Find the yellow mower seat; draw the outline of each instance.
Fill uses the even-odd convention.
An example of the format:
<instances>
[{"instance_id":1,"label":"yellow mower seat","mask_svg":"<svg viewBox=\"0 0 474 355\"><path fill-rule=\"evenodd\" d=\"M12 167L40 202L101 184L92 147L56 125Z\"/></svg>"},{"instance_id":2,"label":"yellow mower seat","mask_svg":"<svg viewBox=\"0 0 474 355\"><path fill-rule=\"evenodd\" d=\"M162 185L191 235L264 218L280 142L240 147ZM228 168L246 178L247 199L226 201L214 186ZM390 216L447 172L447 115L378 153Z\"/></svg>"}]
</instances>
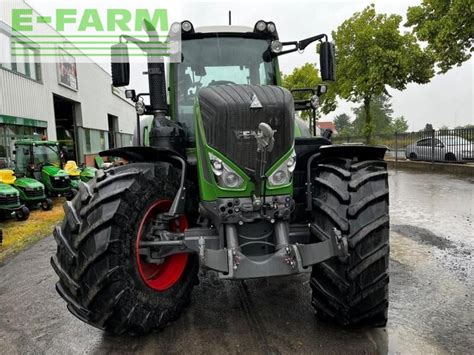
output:
<instances>
[{"instance_id":1,"label":"yellow mower seat","mask_svg":"<svg viewBox=\"0 0 474 355\"><path fill-rule=\"evenodd\" d=\"M73 176L79 176L80 174L80 170L78 167L76 162L74 161L67 161L67 162L64 167L64 170L68 175Z\"/></svg>"},{"instance_id":2,"label":"yellow mower seat","mask_svg":"<svg viewBox=\"0 0 474 355\"><path fill-rule=\"evenodd\" d=\"M0 182L4 183L5 184L12 185L15 183L16 179L15 175L13 170L5 169L4 170L0 170Z\"/></svg>"}]
</instances>

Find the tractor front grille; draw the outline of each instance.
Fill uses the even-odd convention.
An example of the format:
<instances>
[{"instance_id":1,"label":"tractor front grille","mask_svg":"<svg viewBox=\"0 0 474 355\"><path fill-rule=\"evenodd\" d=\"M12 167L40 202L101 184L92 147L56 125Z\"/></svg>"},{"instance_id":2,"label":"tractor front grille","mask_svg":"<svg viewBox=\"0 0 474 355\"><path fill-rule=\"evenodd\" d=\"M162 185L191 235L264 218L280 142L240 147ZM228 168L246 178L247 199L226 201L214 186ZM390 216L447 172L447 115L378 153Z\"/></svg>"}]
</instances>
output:
<instances>
[{"instance_id":1,"label":"tractor front grille","mask_svg":"<svg viewBox=\"0 0 474 355\"><path fill-rule=\"evenodd\" d=\"M65 189L69 187L70 187L70 181L69 177L58 177L60 178L56 180L54 177L51 177L52 186L57 189Z\"/></svg>"},{"instance_id":2,"label":"tractor front grille","mask_svg":"<svg viewBox=\"0 0 474 355\"><path fill-rule=\"evenodd\" d=\"M16 205L20 203L20 197L17 195L2 195L4 196L0 196L0 205Z\"/></svg>"},{"instance_id":3,"label":"tractor front grille","mask_svg":"<svg viewBox=\"0 0 474 355\"><path fill-rule=\"evenodd\" d=\"M36 188L38 189L30 190L25 190L25 195L29 198L34 198L43 197L44 195L44 189L42 188Z\"/></svg>"},{"instance_id":4,"label":"tractor front grille","mask_svg":"<svg viewBox=\"0 0 474 355\"><path fill-rule=\"evenodd\" d=\"M275 86L229 85L224 85L204 88L199 91L199 102L207 143L245 170L255 171L257 167L257 141L254 136L258 131L259 124L263 122L269 124L275 132L275 142L273 150L267 156L267 168L271 167L286 153L290 150L293 144L294 130L294 105L292 95L288 90ZM259 101L257 107L253 106L254 101Z\"/></svg>"}]
</instances>

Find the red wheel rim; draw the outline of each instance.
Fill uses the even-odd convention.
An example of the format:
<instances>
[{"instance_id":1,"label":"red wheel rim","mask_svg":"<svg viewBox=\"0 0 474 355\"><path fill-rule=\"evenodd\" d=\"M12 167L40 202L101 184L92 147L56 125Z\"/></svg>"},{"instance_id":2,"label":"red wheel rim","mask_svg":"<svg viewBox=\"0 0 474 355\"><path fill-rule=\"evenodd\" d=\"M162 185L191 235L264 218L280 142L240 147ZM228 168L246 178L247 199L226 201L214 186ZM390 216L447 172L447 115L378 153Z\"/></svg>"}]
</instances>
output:
<instances>
[{"instance_id":1,"label":"red wheel rim","mask_svg":"<svg viewBox=\"0 0 474 355\"><path fill-rule=\"evenodd\" d=\"M182 275L186 266L189 255L185 253L172 255L165 258L164 262L160 264L147 263L142 260L139 251L139 246L142 236L146 229L148 222L158 214L169 211L173 201L167 200L158 200L149 207L144 216L139 226L136 242L136 257L139 273L142 279L147 286L157 291L164 291L170 288L178 282ZM170 231L177 231L184 232L188 227L188 220L184 215L170 222Z\"/></svg>"}]
</instances>

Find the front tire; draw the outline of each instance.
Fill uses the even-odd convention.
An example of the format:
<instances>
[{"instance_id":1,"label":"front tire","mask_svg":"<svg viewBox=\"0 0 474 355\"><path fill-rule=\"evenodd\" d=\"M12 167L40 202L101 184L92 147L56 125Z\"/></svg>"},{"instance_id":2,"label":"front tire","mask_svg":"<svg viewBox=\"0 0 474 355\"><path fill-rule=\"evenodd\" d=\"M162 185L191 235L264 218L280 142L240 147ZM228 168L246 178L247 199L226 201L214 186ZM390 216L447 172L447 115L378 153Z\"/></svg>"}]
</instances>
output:
<instances>
[{"instance_id":1,"label":"front tire","mask_svg":"<svg viewBox=\"0 0 474 355\"><path fill-rule=\"evenodd\" d=\"M137 245L150 212L166 212L164 205L160 204L164 211L155 211L153 206L159 201L168 201L173 199L178 187L179 171L167 163L149 164L142 163L128 165L109 170L88 184L81 183L79 193L73 201L65 204L65 219L61 226L55 229L54 236L58 244L57 253L51 260L52 265L59 277L56 287L60 295L66 300L69 310L80 319L94 326L115 334L127 333L134 334L143 334L155 329L160 329L179 316L185 305L189 303L192 289L198 282L197 274L199 266L197 258L194 254L186 254L183 270L173 282L156 282L157 287L152 287L153 275L161 270L147 273L142 270Z\"/></svg>"},{"instance_id":2,"label":"front tire","mask_svg":"<svg viewBox=\"0 0 474 355\"><path fill-rule=\"evenodd\" d=\"M28 220L30 215L30 211L26 206L22 206L21 208L16 211L15 212L15 216L18 221L24 221Z\"/></svg>"},{"instance_id":3,"label":"front tire","mask_svg":"<svg viewBox=\"0 0 474 355\"><path fill-rule=\"evenodd\" d=\"M358 161L354 159L343 159L332 158L322 161L316 171L315 190L313 195L314 215L314 222L311 226L312 235L319 241L327 240L336 228L347 238L350 256L345 260L334 258L320 264L314 265L311 276L312 302L318 318L324 321L352 327L361 326L378 327L385 326L387 321L388 299L389 227L388 175L385 162L381 160Z\"/></svg>"},{"instance_id":4,"label":"front tire","mask_svg":"<svg viewBox=\"0 0 474 355\"><path fill-rule=\"evenodd\" d=\"M53 201L50 199L48 198L41 202L41 207L43 211L48 211L52 210L53 206Z\"/></svg>"}]
</instances>

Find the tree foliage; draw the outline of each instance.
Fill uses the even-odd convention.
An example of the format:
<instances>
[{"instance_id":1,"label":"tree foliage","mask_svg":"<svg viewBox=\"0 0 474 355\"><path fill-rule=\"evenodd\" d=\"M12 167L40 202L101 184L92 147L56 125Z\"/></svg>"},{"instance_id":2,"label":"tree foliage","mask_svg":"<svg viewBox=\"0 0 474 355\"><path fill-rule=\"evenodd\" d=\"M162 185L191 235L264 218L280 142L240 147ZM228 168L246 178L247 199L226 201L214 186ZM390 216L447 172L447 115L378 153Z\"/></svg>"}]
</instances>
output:
<instances>
[{"instance_id":1,"label":"tree foliage","mask_svg":"<svg viewBox=\"0 0 474 355\"><path fill-rule=\"evenodd\" d=\"M392 123L392 129L394 133L403 133L407 132L409 127L407 122L405 118L402 116L399 117L394 119Z\"/></svg>"},{"instance_id":2,"label":"tree foliage","mask_svg":"<svg viewBox=\"0 0 474 355\"><path fill-rule=\"evenodd\" d=\"M395 118L392 117L393 111L389 96L381 95L373 99L370 105L370 114L372 118L373 130L373 134L382 135L407 132L408 128L408 124L406 120L403 116ZM352 122L348 115L344 113L339 115L334 118L334 122L339 135L344 136L354 136L359 137L365 135L365 117L366 113L363 104L353 110L356 117Z\"/></svg>"},{"instance_id":3,"label":"tree foliage","mask_svg":"<svg viewBox=\"0 0 474 355\"><path fill-rule=\"evenodd\" d=\"M377 134L386 134L391 132L391 128L393 109L388 96L384 95L380 95L373 98L370 104L370 113L372 133ZM362 135L366 134L367 113L363 104L353 110L356 116L353 125L356 132Z\"/></svg>"},{"instance_id":4,"label":"tree foliage","mask_svg":"<svg viewBox=\"0 0 474 355\"><path fill-rule=\"evenodd\" d=\"M350 118L347 114L343 113L338 115L334 118L334 124L336 128L337 131L341 131L347 128L351 127L352 123Z\"/></svg>"},{"instance_id":5,"label":"tree foliage","mask_svg":"<svg viewBox=\"0 0 474 355\"><path fill-rule=\"evenodd\" d=\"M396 15L377 14L373 5L371 5L342 23L332 35L336 45L336 64L337 81L328 94L337 95L344 99L363 104L364 116L363 132L368 143L375 128L370 109L373 99L387 92L387 86L399 90L404 90L409 82L427 83L434 74L432 58L420 48L414 35L407 33L403 34L398 30L403 17Z\"/></svg>"},{"instance_id":6,"label":"tree foliage","mask_svg":"<svg viewBox=\"0 0 474 355\"><path fill-rule=\"evenodd\" d=\"M292 73L287 75L283 75L282 80L282 86L290 90L304 88L309 88L316 89L317 86L323 82L319 75L319 71L313 63L305 63L302 67L298 67L294 69ZM308 93L295 93L293 98L302 100L307 99L311 96L310 94L308 98ZM307 111L303 111L300 116L304 119L311 117L311 112Z\"/></svg>"},{"instance_id":7,"label":"tree foliage","mask_svg":"<svg viewBox=\"0 0 474 355\"><path fill-rule=\"evenodd\" d=\"M420 6L408 7L406 27L413 27L413 31L419 40L428 42L427 50L435 59L441 73L444 73L456 65L460 65L471 57L471 53L474 49L474 2L471 0L423 0Z\"/></svg>"}]
</instances>

